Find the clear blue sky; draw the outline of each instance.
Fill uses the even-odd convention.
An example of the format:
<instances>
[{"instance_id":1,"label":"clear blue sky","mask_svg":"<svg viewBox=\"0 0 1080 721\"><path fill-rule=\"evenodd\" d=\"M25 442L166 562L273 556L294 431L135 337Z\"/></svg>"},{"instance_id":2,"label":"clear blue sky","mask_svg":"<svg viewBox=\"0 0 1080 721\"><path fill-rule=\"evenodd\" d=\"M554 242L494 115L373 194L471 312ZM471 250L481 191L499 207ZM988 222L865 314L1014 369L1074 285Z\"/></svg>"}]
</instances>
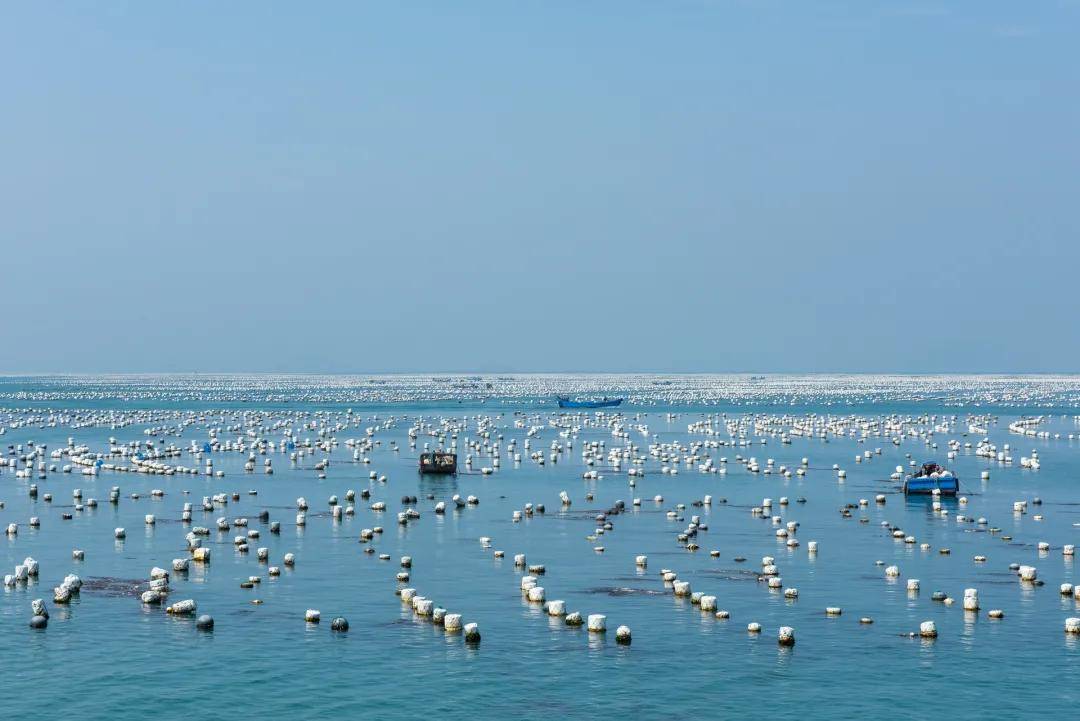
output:
<instances>
[{"instance_id":1,"label":"clear blue sky","mask_svg":"<svg viewBox=\"0 0 1080 721\"><path fill-rule=\"evenodd\" d=\"M3 294L0 369L15 371L1080 371L1080 242L1080 4L1073 2L775 2L767 0L634 0L542 2L7 2L1 23L0 288Z\"/></svg>"}]
</instances>

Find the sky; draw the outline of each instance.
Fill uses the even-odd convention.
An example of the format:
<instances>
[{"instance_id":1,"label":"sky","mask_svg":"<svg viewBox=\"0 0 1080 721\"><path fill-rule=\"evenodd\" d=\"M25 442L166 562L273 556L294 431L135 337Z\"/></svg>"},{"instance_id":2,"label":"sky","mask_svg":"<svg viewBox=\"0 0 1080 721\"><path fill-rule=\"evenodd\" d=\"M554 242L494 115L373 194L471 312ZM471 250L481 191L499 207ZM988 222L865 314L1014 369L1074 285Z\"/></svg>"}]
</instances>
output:
<instances>
[{"instance_id":1,"label":"sky","mask_svg":"<svg viewBox=\"0 0 1080 721\"><path fill-rule=\"evenodd\" d=\"M852 372L1080 372L1080 203L1080 2L926 2L722 0L283 2L28 2L6 2L0 27L0 370L15 372Z\"/></svg>"}]
</instances>

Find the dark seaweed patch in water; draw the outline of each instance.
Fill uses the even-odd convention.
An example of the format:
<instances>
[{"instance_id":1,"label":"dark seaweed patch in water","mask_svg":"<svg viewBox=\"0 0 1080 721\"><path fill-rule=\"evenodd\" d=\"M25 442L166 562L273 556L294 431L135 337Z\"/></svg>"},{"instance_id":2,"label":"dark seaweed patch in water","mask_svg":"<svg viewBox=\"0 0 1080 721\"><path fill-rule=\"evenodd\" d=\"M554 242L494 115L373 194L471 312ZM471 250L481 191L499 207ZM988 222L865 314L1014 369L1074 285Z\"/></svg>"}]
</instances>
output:
<instances>
[{"instance_id":1,"label":"dark seaweed patch in water","mask_svg":"<svg viewBox=\"0 0 1080 721\"><path fill-rule=\"evenodd\" d=\"M579 521L588 521L595 522L596 515L601 514L607 514L609 509L594 509L590 510L582 509L584 510L568 511L559 510L555 515L561 519Z\"/></svg>"},{"instance_id":2,"label":"dark seaweed patch in water","mask_svg":"<svg viewBox=\"0 0 1080 721\"><path fill-rule=\"evenodd\" d=\"M244 607L232 609L230 611L230 615L235 616L242 616L251 615L257 612L257 605L253 604L252 605Z\"/></svg>"},{"instance_id":3,"label":"dark seaweed patch in water","mask_svg":"<svg viewBox=\"0 0 1080 721\"><path fill-rule=\"evenodd\" d=\"M1021 581L1014 575L1010 573L1010 577L1006 578L993 577L988 579L984 578L980 578L977 583L980 585L996 585L1019 586L1021 585ZM1002 574L993 574L996 576L1000 576Z\"/></svg>"},{"instance_id":4,"label":"dark seaweed patch in water","mask_svg":"<svg viewBox=\"0 0 1080 721\"><path fill-rule=\"evenodd\" d=\"M615 597L632 596L650 596L665 595L665 591L652 589L647 589L627 587L594 587L596 588L586 589L584 593L599 595L607 595Z\"/></svg>"},{"instance_id":5,"label":"dark seaweed patch in water","mask_svg":"<svg viewBox=\"0 0 1080 721\"><path fill-rule=\"evenodd\" d=\"M720 578L721 580L744 581L758 581L759 575L756 571L739 569L705 569L697 572Z\"/></svg>"},{"instance_id":6,"label":"dark seaweed patch in water","mask_svg":"<svg viewBox=\"0 0 1080 721\"><path fill-rule=\"evenodd\" d=\"M82 594L86 593L108 597L136 597L140 595L144 582L137 579L126 579L111 577L89 577L84 580L80 590Z\"/></svg>"}]
</instances>

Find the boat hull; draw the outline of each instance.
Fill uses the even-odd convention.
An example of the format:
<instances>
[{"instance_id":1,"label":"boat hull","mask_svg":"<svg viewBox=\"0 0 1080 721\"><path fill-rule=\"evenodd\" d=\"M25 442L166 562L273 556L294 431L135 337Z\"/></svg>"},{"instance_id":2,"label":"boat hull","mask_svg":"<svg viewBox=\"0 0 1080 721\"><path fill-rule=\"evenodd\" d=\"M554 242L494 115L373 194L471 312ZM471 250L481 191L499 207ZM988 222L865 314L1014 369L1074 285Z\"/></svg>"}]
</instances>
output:
<instances>
[{"instance_id":1,"label":"boat hull","mask_svg":"<svg viewBox=\"0 0 1080 721\"><path fill-rule=\"evenodd\" d=\"M937 491L942 495L956 495L959 490L959 479L953 476L941 478L913 477L906 480L904 484L904 494L909 495L930 495Z\"/></svg>"},{"instance_id":2,"label":"boat hull","mask_svg":"<svg viewBox=\"0 0 1080 721\"><path fill-rule=\"evenodd\" d=\"M455 475L457 471L456 466L446 468L440 468L420 467L419 472L423 475Z\"/></svg>"},{"instance_id":3,"label":"boat hull","mask_svg":"<svg viewBox=\"0 0 1080 721\"><path fill-rule=\"evenodd\" d=\"M623 398L599 401L576 401L565 398L557 398L559 408L583 408L587 409L600 408L617 407L623 402Z\"/></svg>"}]
</instances>

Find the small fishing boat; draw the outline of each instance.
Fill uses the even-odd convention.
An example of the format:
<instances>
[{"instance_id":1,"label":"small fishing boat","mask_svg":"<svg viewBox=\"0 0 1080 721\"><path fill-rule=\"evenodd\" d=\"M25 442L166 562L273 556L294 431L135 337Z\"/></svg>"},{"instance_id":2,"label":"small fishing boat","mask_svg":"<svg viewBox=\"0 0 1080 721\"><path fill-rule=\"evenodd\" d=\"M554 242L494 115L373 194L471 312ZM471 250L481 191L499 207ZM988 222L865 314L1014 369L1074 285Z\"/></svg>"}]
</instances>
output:
<instances>
[{"instance_id":1,"label":"small fishing boat","mask_svg":"<svg viewBox=\"0 0 1080 721\"><path fill-rule=\"evenodd\" d=\"M932 494L936 491L943 495L956 495L959 490L959 479L953 472L944 468L935 462L926 462L916 475L910 476L905 480L903 488L905 495L914 494Z\"/></svg>"},{"instance_id":2,"label":"small fishing boat","mask_svg":"<svg viewBox=\"0 0 1080 721\"><path fill-rule=\"evenodd\" d=\"M609 399L605 397L600 400L573 400L566 396L556 396L559 408L598 408L617 407L623 402L624 398Z\"/></svg>"},{"instance_id":3,"label":"small fishing boat","mask_svg":"<svg viewBox=\"0 0 1080 721\"><path fill-rule=\"evenodd\" d=\"M419 463L419 473L424 474L456 474L457 466L457 455L453 453L436 451L421 453Z\"/></svg>"}]
</instances>

